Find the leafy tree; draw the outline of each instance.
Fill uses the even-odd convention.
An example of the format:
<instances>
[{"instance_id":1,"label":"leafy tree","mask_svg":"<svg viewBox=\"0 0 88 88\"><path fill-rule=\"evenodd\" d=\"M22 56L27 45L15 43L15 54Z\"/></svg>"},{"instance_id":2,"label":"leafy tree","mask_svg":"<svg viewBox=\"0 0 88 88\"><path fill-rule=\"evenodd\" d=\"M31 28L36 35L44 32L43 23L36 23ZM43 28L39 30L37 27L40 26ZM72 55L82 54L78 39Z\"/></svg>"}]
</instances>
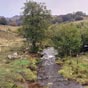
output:
<instances>
[{"instance_id":1,"label":"leafy tree","mask_svg":"<svg viewBox=\"0 0 88 88\"><path fill-rule=\"evenodd\" d=\"M74 13L73 16L76 22L77 21L85 19L83 18L86 17L86 14L81 11L78 11Z\"/></svg>"},{"instance_id":2,"label":"leafy tree","mask_svg":"<svg viewBox=\"0 0 88 88\"><path fill-rule=\"evenodd\" d=\"M75 16L86 16L86 14L81 11L77 11L75 14Z\"/></svg>"},{"instance_id":3,"label":"leafy tree","mask_svg":"<svg viewBox=\"0 0 88 88\"><path fill-rule=\"evenodd\" d=\"M66 14L68 15L63 15L62 17L64 22L67 21L74 21L73 14Z\"/></svg>"},{"instance_id":4,"label":"leafy tree","mask_svg":"<svg viewBox=\"0 0 88 88\"><path fill-rule=\"evenodd\" d=\"M32 52L37 52L42 40L45 38L45 32L47 29L49 25L51 16L50 15L50 10L47 10L46 5L45 7L44 3L38 3L34 1L28 1L23 5L25 5L23 9L24 9L23 14L24 15L23 18L23 34L26 39L31 42L31 46Z\"/></svg>"}]
</instances>

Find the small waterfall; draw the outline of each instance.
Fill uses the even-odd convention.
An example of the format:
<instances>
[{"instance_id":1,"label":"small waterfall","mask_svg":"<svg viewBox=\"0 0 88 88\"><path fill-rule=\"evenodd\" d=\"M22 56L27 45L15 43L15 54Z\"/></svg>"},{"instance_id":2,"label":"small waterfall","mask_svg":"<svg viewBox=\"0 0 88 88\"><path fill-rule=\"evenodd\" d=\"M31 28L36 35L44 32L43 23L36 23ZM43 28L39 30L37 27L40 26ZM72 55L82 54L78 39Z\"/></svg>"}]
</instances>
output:
<instances>
[{"instance_id":1,"label":"small waterfall","mask_svg":"<svg viewBox=\"0 0 88 88\"><path fill-rule=\"evenodd\" d=\"M84 88L82 86L74 81L70 80L66 80L64 77L59 74L58 75L58 70L60 70L60 66L55 63L55 61L56 57L55 57L58 53L57 54L57 49L56 51L53 47L49 47L45 49L44 49L42 53L40 53L44 56L40 59L43 61L39 64L38 73L38 83L42 86L50 88Z\"/></svg>"},{"instance_id":2,"label":"small waterfall","mask_svg":"<svg viewBox=\"0 0 88 88\"><path fill-rule=\"evenodd\" d=\"M40 59L42 59L42 65L45 66L55 64L55 58L56 60L55 56L59 53L57 53L57 49L56 51L53 47L48 47L46 50L45 48L41 54L44 56Z\"/></svg>"}]
</instances>

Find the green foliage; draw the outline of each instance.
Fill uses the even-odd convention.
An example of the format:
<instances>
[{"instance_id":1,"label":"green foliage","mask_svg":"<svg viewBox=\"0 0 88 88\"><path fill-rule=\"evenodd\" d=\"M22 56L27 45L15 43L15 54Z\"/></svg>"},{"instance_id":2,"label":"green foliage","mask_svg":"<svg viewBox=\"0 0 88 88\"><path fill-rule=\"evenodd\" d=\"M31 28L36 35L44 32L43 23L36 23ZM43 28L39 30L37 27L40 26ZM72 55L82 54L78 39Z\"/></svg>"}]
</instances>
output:
<instances>
[{"instance_id":1,"label":"green foliage","mask_svg":"<svg viewBox=\"0 0 88 88\"><path fill-rule=\"evenodd\" d=\"M58 50L59 54L62 56L73 55L77 54L80 50L80 48L82 44L81 40L81 36L79 30L75 25L69 24L60 24L62 25L57 25L51 26L51 28L49 30L50 35L49 36L52 41L53 41L54 45Z\"/></svg>"},{"instance_id":2,"label":"green foliage","mask_svg":"<svg viewBox=\"0 0 88 88\"><path fill-rule=\"evenodd\" d=\"M83 46L86 45L88 45L88 25L87 27L88 23L82 23L78 25L82 25L80 27L80 31L83 44Z\"/></svg>"},{"instance_id":3,"label":"green foliage","mask_svg":"<svg viewBox=\"0 0 88 88\"><path fill-rule=\"evenodd\" d=\"M82 43L81 51L86 51L85 45L86 46L88 46L88 22L87 21L83 21L83 22L74 23L74 25L76 25L77 29L78 27L81 35Z\"/></svg>"},{"instance_id":4,"label":"green foliage","mask_svg":"<svg viewBox=\"0 0 88 88\"><path fill-rule=\"evenodd\" d=\"M57 25L58 24L54 25L51 25L49 28L47 34L46 32L47 38L44 42L45 45L48 46L53 46L57 48L60 56L69 56L69 55L71 56L75 56L81 52L84 51L85 46L88 46L88 22L84 22L86 21L82 22L77 22L61 24Z\"/></svg>"},{"instance_id":5,"label":"green foliage","mask_svg":"<svg viewBox=\"0 0 88 88\"><path fill-rule=\"evenodd\" d=\"M27 37L27 41L30 41L31 43L31 48L32 52L37 52L38 50L39 45L40 47L40 43L45 37L45 31L46 31L48 27L50 22L50 16L51 18L50 13L49 9L48 11L45 5L41 3L38 3L33 1L29 1L25 3L23 15L24 15L23 18L24 18L23 25L23 34L26 39Z\"/></svg>"}]
</instances>

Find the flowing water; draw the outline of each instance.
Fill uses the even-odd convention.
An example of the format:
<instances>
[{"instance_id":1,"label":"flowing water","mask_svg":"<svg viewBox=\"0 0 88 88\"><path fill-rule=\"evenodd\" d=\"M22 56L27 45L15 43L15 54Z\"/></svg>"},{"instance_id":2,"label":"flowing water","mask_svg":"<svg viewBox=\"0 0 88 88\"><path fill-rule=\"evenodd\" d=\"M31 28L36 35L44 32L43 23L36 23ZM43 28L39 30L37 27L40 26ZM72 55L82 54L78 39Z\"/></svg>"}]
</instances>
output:
<instances>
[{"instance_id":1,"label":"flowing water","mask_svg":"<svg viewBox=\"0 0 88 88\"><path fill-rule=\"evenodd\" d=\"M43 55L42 59L41 57L42 61L39 65L38 74L38 83L42 86L47 86L49 88L84 88L82 86L74 81L65 79L65 78L58 73L58 70L60 70L60 66L55 63L55 58L56 60L55 55L57 55L57 51L52 47L50 47L48 48L43 50L42 55L43 53Z\"/></svg>"}]
</instances>

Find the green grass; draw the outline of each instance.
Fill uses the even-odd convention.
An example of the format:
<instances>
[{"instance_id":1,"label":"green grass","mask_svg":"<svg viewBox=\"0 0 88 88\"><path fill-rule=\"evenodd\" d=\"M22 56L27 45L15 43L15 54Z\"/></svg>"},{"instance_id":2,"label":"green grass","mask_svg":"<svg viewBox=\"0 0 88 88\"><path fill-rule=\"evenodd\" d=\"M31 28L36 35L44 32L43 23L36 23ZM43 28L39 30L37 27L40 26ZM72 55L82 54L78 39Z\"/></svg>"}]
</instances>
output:
<instances>
[{"instance_id":1,"label":"green grass","mask_svg":"<svg viewBox=\"0 0 88 88\"><path fill-rule=\"evenodd\" d=\"M88 82L88 55L82 55L84 56L76 57L68 57L63 59L65 60L61 62L61 60L58 60L57 62L58 64L62 64L62 67L60 71L57 71L66 78L70 79L75 80L78 82L82 84L87 84ZM78 59L78 63L77 61Z\"/></svg>"},{"instance_id":2,"label":"green grass","mask_svg":"<svg viewBox=\"0 0 88 88\"><path fill-rule=\"evenodd\" d=\"M23 41L23 39L21 37L13 35L14 34L9 34L9 35L4 32L2 33L1 31L2 36L1 34L0 43L0 45L3 45L2 50L0 52L0 88L24 88L24 85L26 81L36 81L37 77L37 70L36 72L37 67L36 62L37 64L37 59L35 58L30 57L27 55L28 56L23 55L22 50L23 44L24 46ZM11 55L15 52L18 52L20 56L21 55L24 57L16 59L12 60L10 60L6 57L9 55ZM7 37L11 37L9 41L7 38ZM8 46L4 46L7 44L8 44ZM5 36L3 35L6 34ZM13 37L10 36L12 35Z\"/></svg>"},{"instance_id":3,"label":"green grass","mask_svg":"<svg viewBox=\"0 0 88 88\"><path fill-rule=\"evenodd\" d=\"M36 75L36 71L32 71L30 68L26 68L30 66L30 65L34 65L33 63L31 63L33 62L28 59L17 59L19 60L15 60L11 62L8 64L4 64L0 65L0 86L1 88L5 86L7 86L4 88L10 88L11 84L12 86L17 82L25 82L26 80L31 81L35 81L37 77ZM36 62L35 64L35 66L36 66ZM7 87L8 86L10 87Z\"/></svg>"}]
</instances>

